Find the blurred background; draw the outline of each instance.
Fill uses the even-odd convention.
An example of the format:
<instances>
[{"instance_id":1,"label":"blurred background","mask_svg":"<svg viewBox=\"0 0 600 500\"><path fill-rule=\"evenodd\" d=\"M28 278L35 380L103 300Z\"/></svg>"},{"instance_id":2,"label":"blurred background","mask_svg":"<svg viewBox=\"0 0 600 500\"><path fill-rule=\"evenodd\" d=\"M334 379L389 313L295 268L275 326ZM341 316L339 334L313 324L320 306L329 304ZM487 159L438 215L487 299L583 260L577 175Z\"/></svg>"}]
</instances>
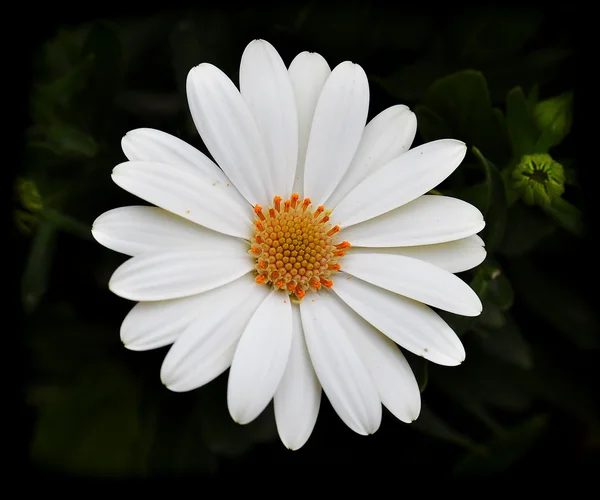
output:
<instances>
[{"instance_id":1,"label":"blurred background","mask_svg":"<svg viewBox=\"0 0 600 500\"><path fill-rule=\"evenodd\" d=\"M282 8L222 7L103 12L95 18L51 16L29 50L30 78L26 91L28 120L22 144L24 153L11 188L9 244L16 257L11 270L17 277L18 300L25 382L22 392L23 457L35 472L53 476L102 477L201 477L221 479L243 470L282 470L294 467L393 467L406 473L425 471L432 477L526 476L535 466L550 474L590 470L600 448L600 423L597 402L599 327L597 313L584 286L590 269L586 239L585 166L576 162L575 51L569 13L531 8L466 8L411 10L349 2L339 9L304 0ZM133 304L108 292L108 277L126 257L99 246L90 235L91 223L105 210L141 202L111 183L112 167L125 160L119 141L128 130L147 126L173 134L206 152L188 113L185 78L191 66L211 61L237 82L240 57L248 41L264 37L277 48L287 65L302 50L322 53L332 68L346 59L361 64L369 77L371 94L369 119L392 104L406 104L417 113L419 128L414 145L442 137L461 138L470 148L464 163L437 191L475 203L485 213L488 259L475 270L462 274L484 301L484 313L477 319L443 315L465 342L467 361L457 368L438 367L407 353L422 390L423 408L419 420L407 426L385 411L381 429L371 437L357 436L341 422L324 397L312 439L298 452L289 452L278 440L271 406L252 424L240 427L230 419L226 406L227 372L204 388L185 394L170 393L159 381L160 365L168 348L140 353L126 350L119 339L119 326Z\"/></svg>"}]
</instances>

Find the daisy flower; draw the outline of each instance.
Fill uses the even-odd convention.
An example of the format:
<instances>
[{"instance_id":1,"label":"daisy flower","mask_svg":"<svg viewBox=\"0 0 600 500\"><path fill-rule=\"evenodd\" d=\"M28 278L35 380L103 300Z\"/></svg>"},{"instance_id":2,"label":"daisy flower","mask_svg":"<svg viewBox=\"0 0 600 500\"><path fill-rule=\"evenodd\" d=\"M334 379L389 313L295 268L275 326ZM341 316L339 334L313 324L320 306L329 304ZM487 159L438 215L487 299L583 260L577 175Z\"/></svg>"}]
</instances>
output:
<instances>
[{"instance_id":1,"label":"daisy flower","mask_svg":"<svg viewBox=\"0 0 600 500\"><path fill-rule=\"evenodd\" d=\"M284 446L296 450L305 444L315 426L323 390L340 419L357 434L373 434L380 425L383 405L402 422L412 423L420 413L420 391L410 367L397 345L432 362L447 366L458 365L466 358L460 339L431 307L466 316L478 316L483 306L474 291L453 273L473 268L485 259L484 242L476 235L484 226L483 216L474 206L455 198L426 194L458 168L466 153L465 143L451 139L435 141L409 150L416 132L416 117L405 105L390 106L366 124L369 104L368 80L361 66L345 61L331 70L324 58L317 53L301 52L287 68L272 44L258 39L247 45L240 62L240 90L218 67L205 63L190 69L187 80L187 94L192 118L213 160L174 136L150 128L127 132L121 144L128 161L115 167L111 176L118 186L156 206L127 206L106 212L95 221L91 232L100 244L132 257L115 271L108 286L116 295L137 302L122 324L121 338L127 348L142 351L172 344L159 372L166 387L178 393L199 388L229 369L227 403L231 417L241 425L253 421L273 399L277 429Z\"/></svg>"}]
</instances>

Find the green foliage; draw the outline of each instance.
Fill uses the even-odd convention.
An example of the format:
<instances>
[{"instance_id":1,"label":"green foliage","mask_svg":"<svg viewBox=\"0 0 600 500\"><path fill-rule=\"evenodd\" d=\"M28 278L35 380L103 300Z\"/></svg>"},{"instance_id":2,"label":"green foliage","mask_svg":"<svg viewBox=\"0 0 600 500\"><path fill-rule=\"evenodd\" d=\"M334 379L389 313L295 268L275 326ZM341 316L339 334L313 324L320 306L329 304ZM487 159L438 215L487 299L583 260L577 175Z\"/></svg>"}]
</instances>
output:
<instances>
[{"instance_id":1,"label":"green foliage","mask_svg":"<svg viewBox=\"0 0 600 500\"><path fill-rule=\"evenodd\" d=\"M427 91L421 103L415 108L415 112L420 120L424 114L427 122L433 115L446 125L450 131L450 136L465 141L469 147L474 146L485 152L495 162L503 162L506 158L506 146L503 141L505 135L498 117L498 112L493 109L486 80L481 72L473 70L466 70L443 77L434 82ZM449 136L440 124L431 131L428 127L420 131L425 142ZM428 134L435 131L433 135Z\"/></svg>"},{"instance_id":2,"label":"green foliage","mask_svg":"<svg viewBox=\"0 0 600 500\"><path fill-rule=\"evenodd\" d=\"M536 125L543 135L548 136L544 141L551 147L559 145L570 132L572 124L572 113L573 93L569 92L564 94L536 103L533 112Z\"/></svg>"},{"instance_id":3,"label":"green foliage","mask_svg":"<svg viewBox=\"0 0 600 500\"><path fill-rule=\"evenodd\" d=\"M582 236L584 231L582 216L581 211L576 207L567 201L561 198L554 198L549 206L543 207L544 211L560 226L572 233L578 236Z\"/></svg>"},{"instance_id":4,"label":"green foliage","mask_svg":"<svg viewBox=\"0 0 600 500\"><path fill-rule=\"evenodd\" d=\"M488 354L500 360L512 363L516 366L523 369L530 369L533 365L530 345L525 339L518 325L510 314L502 316L503 320L501 324L494 327L488 323L488 326L479 328L476 331L479 337L483 351Z\"/></svg>"}]
</instances>

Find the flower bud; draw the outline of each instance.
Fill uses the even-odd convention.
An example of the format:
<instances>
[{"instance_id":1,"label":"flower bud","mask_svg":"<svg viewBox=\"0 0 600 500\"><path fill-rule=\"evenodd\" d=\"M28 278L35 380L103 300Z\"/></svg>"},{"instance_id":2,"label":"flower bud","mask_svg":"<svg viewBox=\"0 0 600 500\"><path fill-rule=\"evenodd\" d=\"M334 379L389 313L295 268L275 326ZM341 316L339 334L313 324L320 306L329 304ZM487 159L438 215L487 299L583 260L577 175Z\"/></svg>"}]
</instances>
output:
<instances>
[{"instance_id":1,"label":"flower bud","mask_svg":"<svg viewBox=\"0 0 600 500\"><path fill-rule=\"evenodd\" d=\"M519 163L513 171L511 176L514 188L526 204L530 205L549 206L553 198L560 197L564 191L565 174L562 165L552 159L551 155L545 154L534 154L532 155L524 155Z\"/></svg>"}]
</instances>

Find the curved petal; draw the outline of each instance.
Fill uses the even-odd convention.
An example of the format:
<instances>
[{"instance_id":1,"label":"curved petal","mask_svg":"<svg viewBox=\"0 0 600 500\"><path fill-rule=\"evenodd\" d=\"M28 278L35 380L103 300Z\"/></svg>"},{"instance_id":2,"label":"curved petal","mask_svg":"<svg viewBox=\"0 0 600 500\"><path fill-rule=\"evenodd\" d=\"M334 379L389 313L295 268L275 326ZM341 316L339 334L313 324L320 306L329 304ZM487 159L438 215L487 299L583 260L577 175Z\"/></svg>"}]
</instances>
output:
<instances>
[{"instance_id":1,"label":"curved petal","mask_svg":"<svg viewBox=\"0 0 600 500\"><path fill-rule=\"evenodd\" d=\"M122 139L121 143L123 151L130 161L142 161L155 162L179 166L188 170L192 175L200 173L205 178L226 190L229 196L242 208L247 209L247 202L241 195L220 168L204 154L186 142L174 136L158 130L149 128L140 128L128 132Z\"/></svg>"},{"instance_id":2,"label":"curved petal","mask_svg":"<svg viewBox=\"0 0 600 500\"><path fill-rule=\"evenodd\" d=\"M468 237L453 241L428 245L397 247L384 247L380 248L370 247L365 248L357 247L351 248L350 253L378 253L402 255L422 260L430 263L440 268L452 273L459 273L474 268L483 262L486 257L486 250L483 240L477 235L473 235Z\"/></svg>"},{"instance_id":3,"label":"curved petal","mask_svg":"<svg viewBox=\"0 0 600 500\"><path fill-rule=\"evenodd\" d=\"M363 69L358 65L347 61L340 64L333 70L324 85L315 110L306 154L304 178L304 194L312 199L314 205L322 205L339 183L347 170L357 149L365 127L369 103L369 90L367 78Z\"/></svg>"},{"instance_id":4,"label":"curved petal","mask_svg":"<svg viewBox=\"0 0 600 500\"><path fill-rule=\"evenodd\" d=\"M165 300L184 297L204 292L235 280L253 269L253 259L241 248L237 251L225 251L218 249L203 250L187 249L144 254L133 257L117 268L110 279L109 288L113 293L129 300L144 301Z\"/></svg>"},{"instance_id":5,"label":"curved petal","mask_svg":"<svg viewBox=\"0 0 600 500\"><path fill-rule=\"evenodd\" d=\"M159 163L135 161L123 163L115 167L112 174L113 181L123 189L149 202L184 218L218 232L247 239L252 231L252 211L250 207L246 209L240 207L224 189L202 177L201 174L193 175L184 167Z\"/></svg>"},{"instance_id":6,"label":"curved petal","mask_svg":"<svg viewBox=\"0 0 600 500\"><path fill-rule=\"evenodd\" d=\"M368 370L372 378L384 406L401 421L409 423L417 419L421 405L420 390L412 370L397 345L367 322L342 301L337 298L331 302L332 311L345 326L344 330L347 334Z\"/></svg>"},{"instance_id":7,"label":"curved petal","mask_svg":"<svg viewBox=\"0 0 600 500\"><path fill-rule=\"evenodd\" d=\"M265 151L269 160L270 174L273 181L274 191L272 195L276 194L287 200L291 196L296 167L298 151L298 119L293 90L286 66L275 48L266 40L253 40L246 48L242 56L240 68L240 91L257 125Z\"/></svg>"},{"instance_id":8,"label":"curved petal","mask_svg":"<svg viewBox=\"0 0 600 500\"><path fill-rule=\"evenodd\" d=\"M343 260L343 269L346 273L377 286L412 299L449 312L466 316L478 316L482 311L483 307L480 299L470 286L453 274L425 261L400 255L364 252L348 254Z\"/></svg>"},{"instance_id":9,"label":"curved petal","mask_svg":"<svg viewBox=\"0 0 600 500\"><path fill-rule=\"evenodd\" d=\"M349 428L361 435L373 434L379 427L382 418L381 401L373 381L359 354L348 337L347 329L348 325L343 323L335 313L335 303L338 299L332 294L325 291L313 294L310 299L303 300L300 305L302 321L308 349L315 371L324 390L335 411ZM350 328L354 327L351 323Z\"/></svg>"},{"instance_id":10,"label":"curved petal","mask_svg":"<svg viewBox=\"0 0 600 500\"><path fill-rule=\"evenodd\" d=\"M427 306L421 303L401 296L342 273L333 286L332 290L357 313L388 337L404 348L437 364L451 366L460 364L465 358L465 352L461 342L452 329L432 310Z\"/></svg>"},{"instance_id":11,"label":"curved petal","mask_svg":"<svg viewBox=\"0 0 600 500\"><path fill-rule=\"evenodd\" d=\"M293 192L299 194L301 199L304 198L304 169L306 154L310 131L316 106L325 82L331 73L331 69L324 58L318 54L305 51L297 55L292 62L288 70L294 93L298 117L298 155L296 171L293 187Z\"/></svg>"},{"instance_id":12,"label":"curved petal","mask_svg":"<svg viewBox=\"0 0 600 500\"><path fill-rule=\"evenodd\" d=\"M405 105L395 105L383 111L371 120L366 126L357 151L347 171L334 191L325 204L328 208L335 208L348 193L368 176L409 149L414 139L417 128L417 120L415 114Z\"/></svg>"},{"instance_id":13,"label":"curved petal","mask_svg":"<svg viewBox=\"0 0 600 500\"><path fill-rule=\"evenodd\" d=\"M192 296L178 299L137 303L126 316L121 326L120 337L126 348L136 351L144 351L165 346L174 343L185 329L197 316L197 306L203 299L203 294Z\"/></svg>"},{"instance_id":14,"label":"curved petal","mask_svg":"<svg viewBox=\"0 0 600 500\"><path fill-rule=\"evenodd\" d=\"M195 318L187 327L175 342L164 359L161 369L161 380L171 391L182 392L195 389L209 382L225 371L231 364L238 341L248 322L268 293L268 288L257 286L252 275L248 274L233 282L193 297L195 301Z\"/></svg>"},{"instance_id":15,"label":"curved petal","mask_svg":"<svg viewBox=\"0 0 600 500\"><path fill-rule=\"evenodd\" d=\"M431 195L424 195L409 203L377 217L360 223L343 230L344 239L350 242L353 246L376 247L410 246L436 244L461 239L477 233L483 229L485 224L482 214L476 207L459 199L445 196Z\"/></svg>"},{"instance_id":16,"label":"curved petal","mask_svg":"<svg viewBox=\"0 0 600 500\"><path fill-rule=\"evenodd\" d=\"M234 421L240 424L247 424L254 420L265 408L273 397L286 369L292 343L292 318L291 301L288 295L274 289L261 304L246 326L235 352L229 375L227 394L227 401L230 414Z\"/></svg>"},{"instance_id":17,"label":"curved petal","mask_svg":"<svg viewBox=\"0 0 600 500\"><path fill-rule=\"evenodd\" d=\"M463 160L467 150L463 142L452 139L444 139L424 144L402 154L376 171L355 187L338 205L333 213L336 223L343 227L348 227L393 210L417 198L435 187L449 176Z\"/></svg>"},{"instance_id":18,"label":"curved petal","mask_svg":"<svg viewBox=\"0 0 600 500\"><path fill-rule=\"evenodd\" d=\"M231 80L218 68L208 63L204 63L191 69L187 78L187 93L189 105L193 120L207 148L215 160L235 186L251 205L260 204L268 204L274 195L274 186L270 170L270 163L262 143L256 123L242 96Z\"/></svg>"},{"instance_id":19,"label":"curved petal","mask_svg":"<svg viewBox=\"0 0 600 500\"><path fill-rule=\"evenodd\" d=\"M310 359L303 332L299 306L292 305L292 344L286 370L274 396L274 409L277 428L281 440L288 449L296 450L302 447L311 435L316 422L320 406L321 396L321 388Z\"/></svg>"},{"instance_id":20,"label":"curved petal","mask_svg":"<svg viewBox=\"0 0 600 500\"><path fill-rule=\"evenodd\" d=\"M92 234L97 241L104 246L118 252L132 256L163 250L188 248L205 249L222 249L240 248L240 240L205 228L175 215L160 208L144 206L130 206L117 208L104 213L95 220L92 226Z\"/></svg>"}]
</instances>

